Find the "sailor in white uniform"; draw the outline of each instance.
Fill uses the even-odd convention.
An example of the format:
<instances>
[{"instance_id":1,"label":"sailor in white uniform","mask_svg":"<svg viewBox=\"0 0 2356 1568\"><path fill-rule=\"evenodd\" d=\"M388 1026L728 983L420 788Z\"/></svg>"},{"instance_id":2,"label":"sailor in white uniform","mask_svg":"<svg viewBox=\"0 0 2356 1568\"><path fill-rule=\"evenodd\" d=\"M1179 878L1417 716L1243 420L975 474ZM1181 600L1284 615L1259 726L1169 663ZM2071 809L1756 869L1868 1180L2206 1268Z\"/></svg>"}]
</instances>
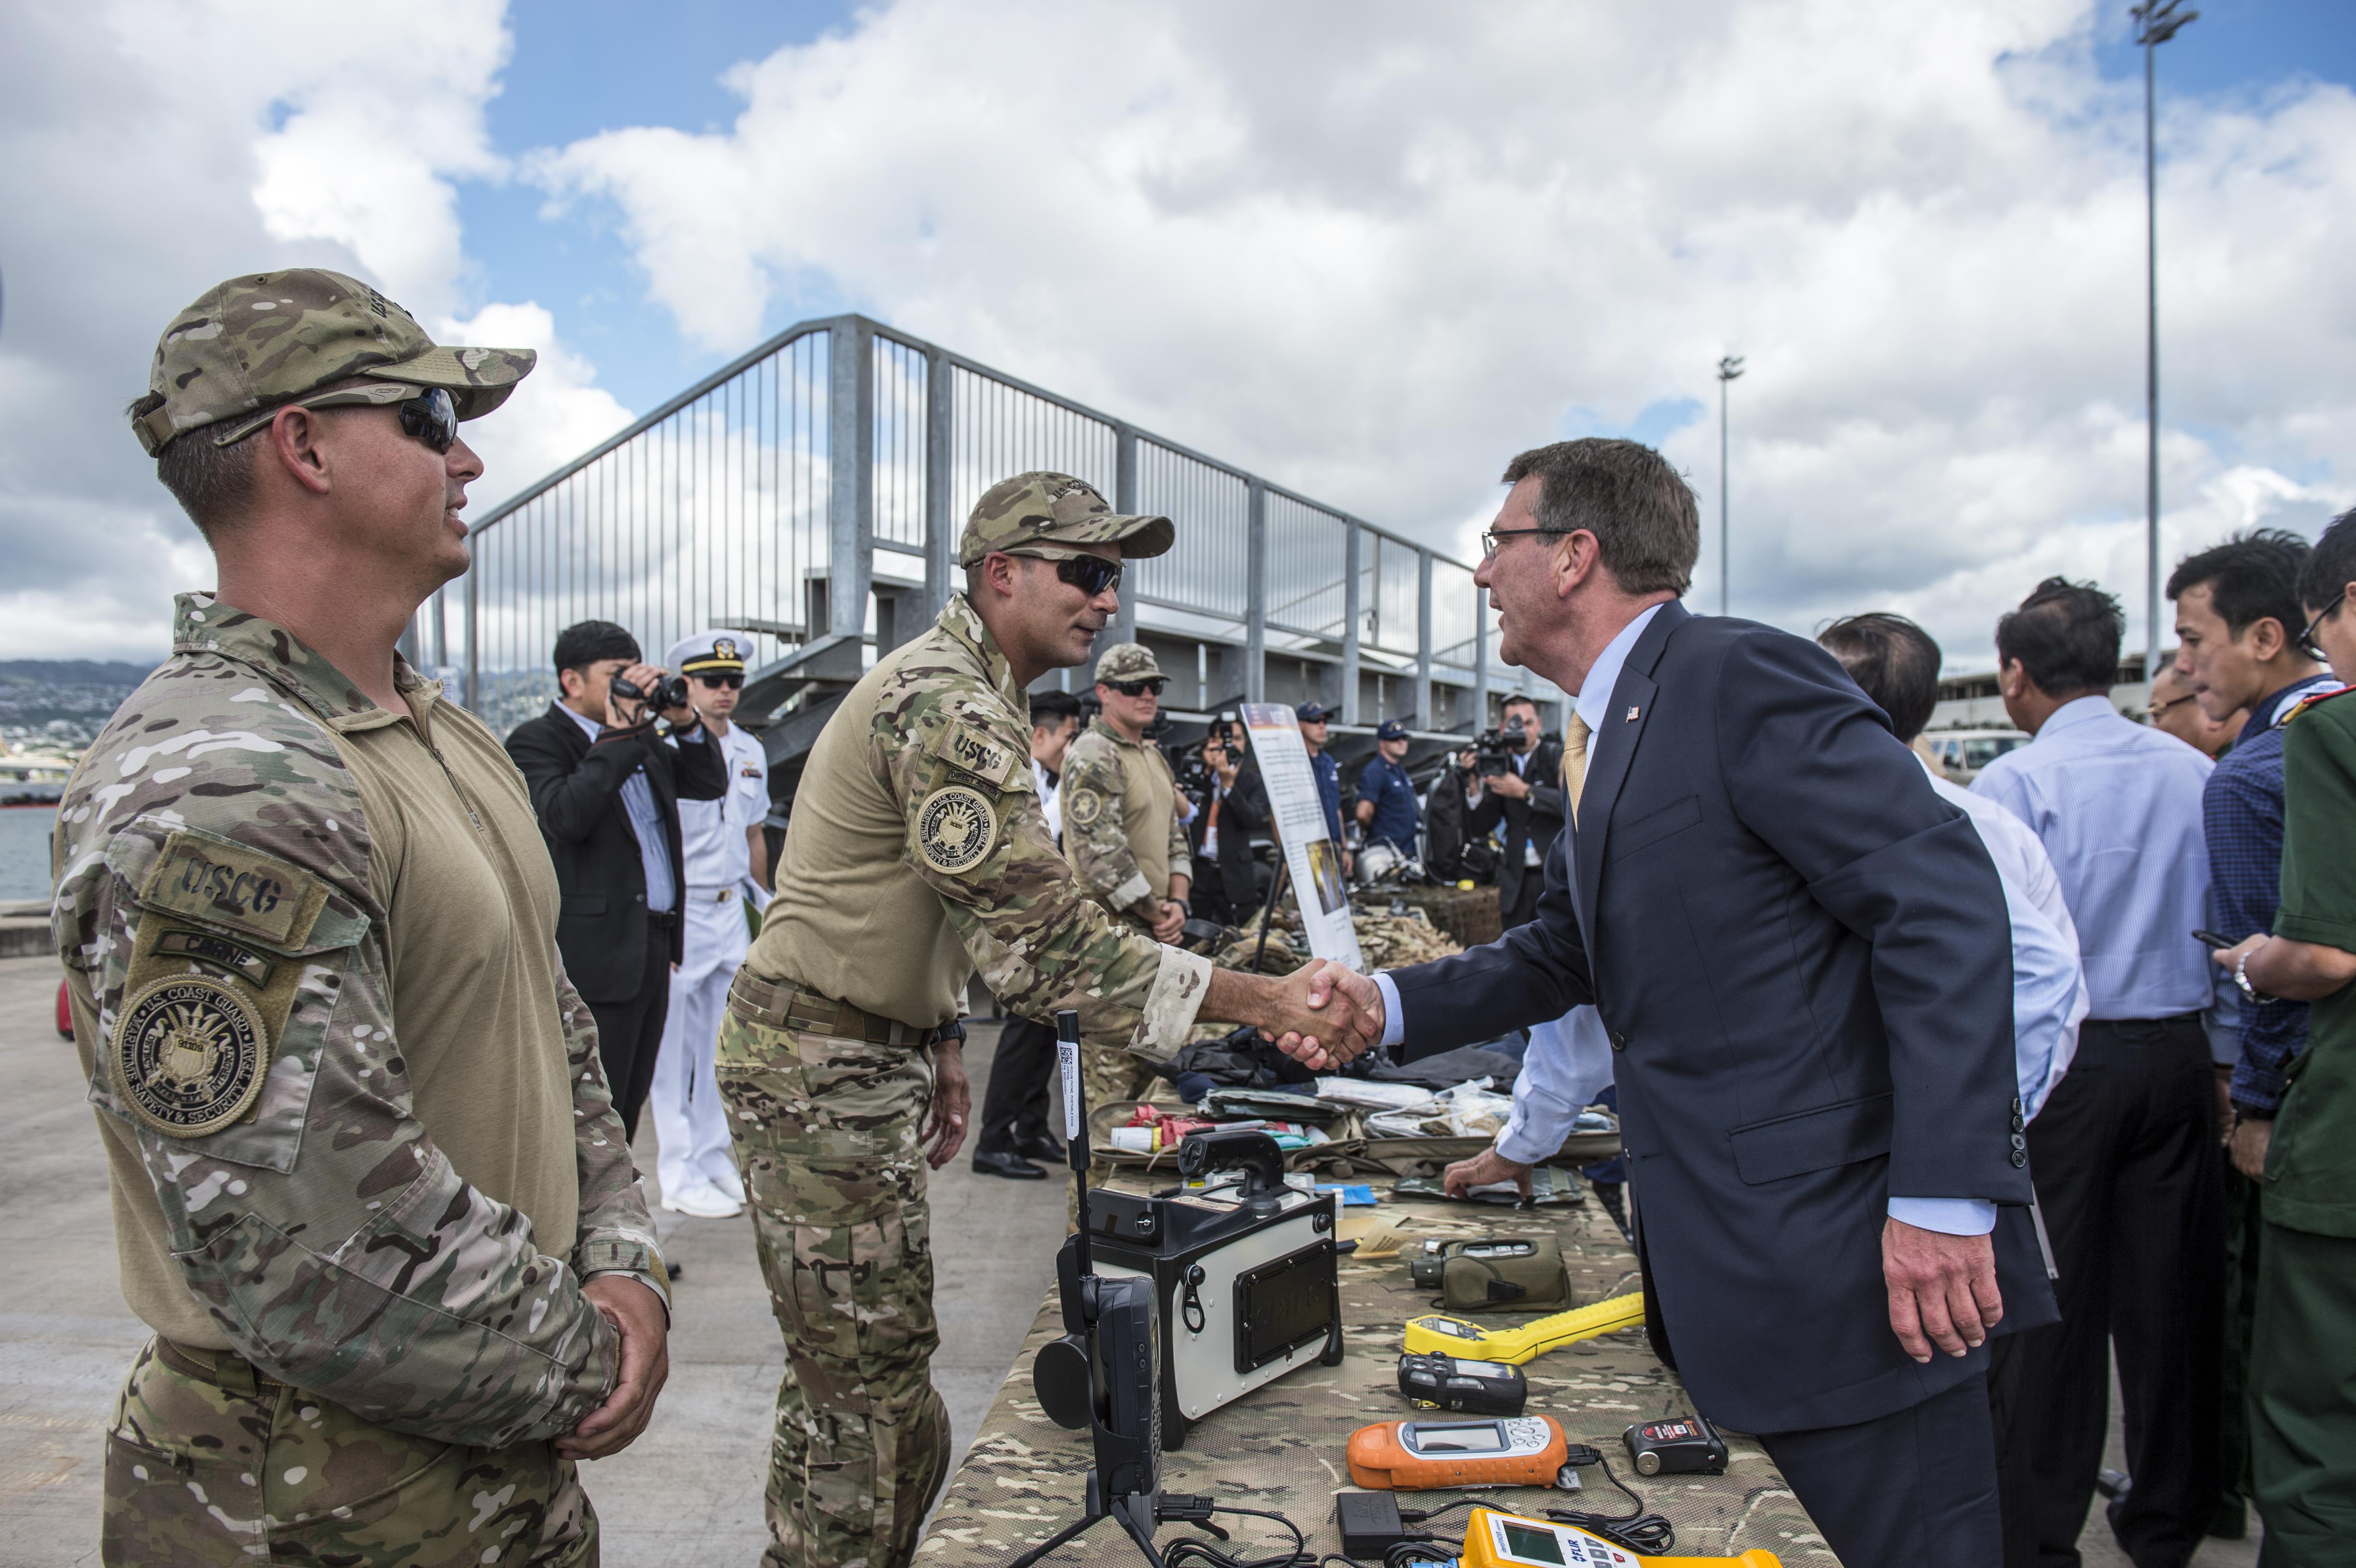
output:
<instances>
[{"instance_id":1,"label":"sailor in white uniform","mask_svg":"<svg viewBox=\"0 0 2356 1568\"><path fill-rule=\"evenodd\" d=\"M696 1217L726 1218L740 1213L744 1199L714 1073L716 1039L731 982L749 946L745 902L763 910L770 898L763 822L770 810L765 749L756 739L730 722L744 678L746 637L725 630L703 630L674 645L668 663L690 681L691 699L723 753L731 777L728 793L719 800L679 802L684 866L684 958L671 975L669 1012L650 1093L659 1148L658 1170L663 1208Z\"/></svg>"}]
</instances>

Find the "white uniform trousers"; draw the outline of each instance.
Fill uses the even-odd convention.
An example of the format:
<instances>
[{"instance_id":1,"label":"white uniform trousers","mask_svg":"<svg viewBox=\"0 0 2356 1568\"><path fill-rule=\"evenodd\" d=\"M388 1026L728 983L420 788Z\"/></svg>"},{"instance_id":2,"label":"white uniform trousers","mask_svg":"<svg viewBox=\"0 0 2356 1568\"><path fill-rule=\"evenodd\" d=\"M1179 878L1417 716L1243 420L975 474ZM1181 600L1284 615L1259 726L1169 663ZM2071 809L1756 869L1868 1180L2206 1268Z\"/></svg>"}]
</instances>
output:
<instances>
[{"instance_id":1,"label":"white uniform trousers","mask_svg":"<svg viewBox=\"0 0 2356 1568\"><path fill-rule=\"evenodd\" d=\"M685 901L684 962L670 976L669 1008L649 1096L659 1146L658 1173L663 1193L673 1194L695 1186L715 1185L733 1191L726 1179L735 1174L731 1138L715 1077L716 1040L730 986L750 946L741 891L721 902L711 889L691 889Z\"/></svg>"}]
</instances>

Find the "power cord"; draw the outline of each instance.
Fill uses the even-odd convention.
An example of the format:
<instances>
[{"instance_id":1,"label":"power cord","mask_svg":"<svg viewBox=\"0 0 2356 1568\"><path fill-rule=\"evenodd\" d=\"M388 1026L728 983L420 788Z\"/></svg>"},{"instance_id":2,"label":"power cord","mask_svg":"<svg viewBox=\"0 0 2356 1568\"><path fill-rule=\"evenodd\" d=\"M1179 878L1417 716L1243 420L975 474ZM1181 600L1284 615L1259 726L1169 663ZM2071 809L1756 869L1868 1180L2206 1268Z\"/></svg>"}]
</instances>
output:
<instances>
[{"instance_id":1,"label":"power cord","mask_svg":"<svg viewBox=\"0 0 2356 1568\"><path fill-rule=\"evenodd\" d=\"M1297 1525L1280 1512L1215 1504L1203 1509L1162 1509L1162 1521L1192 1523L1226 1540L1226 1535L1205 1516L1215 1514L1248 1516L1275 1520L1289 1531L1294 1542L1292 1551L1265 1557L1245 1557L1220 1549L1207 1541L1191 1537L1173 1541L1161 1552L1167 1568L1182 1568L1197 1563L1207 1568L1323 1568L1323 1560L1307 1548L1305 1538ZM1333 1562L1349 1563L1347 1558L1334 1558Z\"/></svg>"},{"instance_id":2,"label":"power cord","mask_svg":"<svg viewBox=\"0 0 2356 1568\"><path fill-rule=\"evenodd\" d=\"M1647 1511L1642 1499L1614 1474L1601 1450L1591 1445L1570 1445L1566 1463L1572 1467L1600 1466L1609 1482L1631 1500L1633 1510L1626 1515L1609 1515L1595 1511L1552 1509L1546 1509L1547 1519L1583 1529L1612 1543L1642 1555L1659 1555L1673 1550L1676 1541L1672 1525L1661 1513Z\"/></svg>"},{"instance_id":3,"label":"power cord","mask_svg":"<svg viewBox=\"0 0 2356 1568\"><path fill-rule=\"evenodd\" d=\"M1435 1538L1430 1540L1400 1541L1387 1549L1384 1557L1385 1568L1405 1568L1408 1564L1419 1563L1451 1563L1462 1557L1462 1541Z\"/></svg>"}]
</instances>

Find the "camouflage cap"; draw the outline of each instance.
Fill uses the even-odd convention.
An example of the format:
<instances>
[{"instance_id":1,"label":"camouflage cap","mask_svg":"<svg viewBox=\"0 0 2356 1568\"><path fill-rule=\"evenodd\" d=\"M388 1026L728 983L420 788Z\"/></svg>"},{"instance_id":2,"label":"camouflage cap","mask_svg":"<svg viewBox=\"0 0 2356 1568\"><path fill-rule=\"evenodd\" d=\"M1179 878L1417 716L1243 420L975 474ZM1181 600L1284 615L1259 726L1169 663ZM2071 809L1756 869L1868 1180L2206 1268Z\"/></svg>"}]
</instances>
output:
<instances>
[{"instance_id":1,"label":"camouflage cap","mask_svg":"<svg viewBox=\"0 0 2356 1568\"><path fill-rule=\"evenodd\" d=\"M1120 643L1105 649L1098 658L1095 672L1095 680L1098 682L1133 681L1154 678L1166 678L1151 650L1137 643Z\"/></svg>"},{"instance_id":2,"label":"camouflage cap","mask_svg":"<svg viewBox=\"0 0 2356 1568\"><path fill-rule=\"evenodd\" d=\"M316 268L238 276L209 290L177 316L157 343L148 394L133 406L134 431L150 456L184 432L239 417L354 375L448 389L460 420L475 419L496 409L537 361L534 350L437 347L403 308L356 279Z\"/></svg>"},{"instance_id":3,"label":"camouflage cap","mask_svg":"<svg viewBox=\"0 0 2356 1568\"><path fill-rule=\"evenodd\" d=\"M1125 560L1139 560L1164 554L1174 541L1174 527L1167 517L1116 514L1097 488L1074 476L1049 471L1034 471L1006 479L992 486L979 499L962 532L958 565L970 567L993 551L1028 550L1029 547L1117 542Z\"/></svg>"}]
</instances>

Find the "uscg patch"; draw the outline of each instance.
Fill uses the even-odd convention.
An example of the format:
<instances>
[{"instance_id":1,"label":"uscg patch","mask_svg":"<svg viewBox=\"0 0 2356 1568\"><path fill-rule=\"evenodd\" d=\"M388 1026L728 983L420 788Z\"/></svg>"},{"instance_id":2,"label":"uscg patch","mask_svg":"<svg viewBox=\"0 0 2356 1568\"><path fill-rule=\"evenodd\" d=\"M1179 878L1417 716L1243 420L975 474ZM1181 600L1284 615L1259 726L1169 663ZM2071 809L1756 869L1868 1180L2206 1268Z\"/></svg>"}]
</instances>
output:
<instances>
[{"instance_id":1,"label":"uscg patch","mask_svg":"<svg viewBox=\"0 0 2356 1568\"><path fill-rule=\"evenodd\" d=\"M969 869L985 859L994 839L997 824L994 807L979 791L965 785L950 785L937 790L924 799L918 810L917 837L919 851L927 865L938 872L954 875Z\"/></svg>"},{"instance_id":2,"label":"uscg patch","mask_svg":"<svg viewBox=\"0 0 2356 1568\"><path fill-rule=\"evenodd\" d=\"M172 1137L196 1137L216 1132L244 1118L259 1096L267 1068L268 1040L258 1014L230 985L208 976L185 975L156 980L125 1003L117 1024L112 1048L112 1072L123 1098L144 1122Z\"/></svg>"},{"instance_id":3,"label":"uscg patch","mask_svg":"<svg viewBox=\"0 0 2356 1568\"><path fill-rule=\"evenodd\" d=\"M1019 759L1012 748L994 739L978 726L959 719L937 731L929 749L938 757L1001 789L1009 788L1018 770L1027 776L1027 767L1018 769L1018 762L1028 763L1027 754Z\"/></svg>"}]
</instances>

